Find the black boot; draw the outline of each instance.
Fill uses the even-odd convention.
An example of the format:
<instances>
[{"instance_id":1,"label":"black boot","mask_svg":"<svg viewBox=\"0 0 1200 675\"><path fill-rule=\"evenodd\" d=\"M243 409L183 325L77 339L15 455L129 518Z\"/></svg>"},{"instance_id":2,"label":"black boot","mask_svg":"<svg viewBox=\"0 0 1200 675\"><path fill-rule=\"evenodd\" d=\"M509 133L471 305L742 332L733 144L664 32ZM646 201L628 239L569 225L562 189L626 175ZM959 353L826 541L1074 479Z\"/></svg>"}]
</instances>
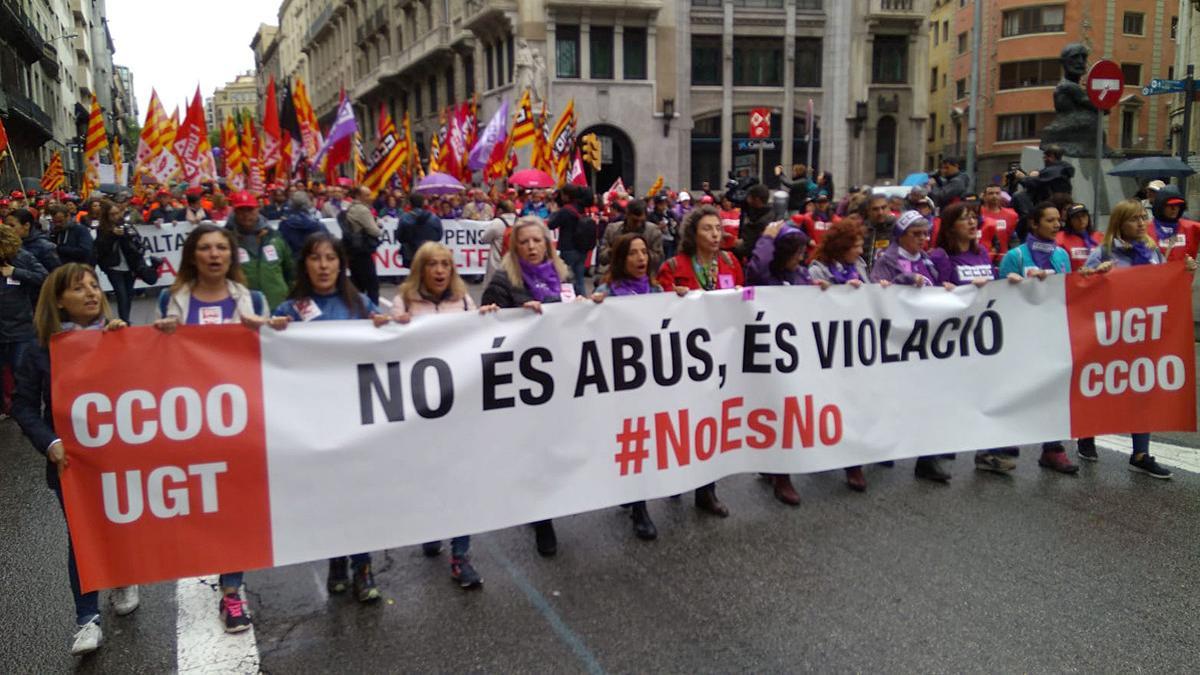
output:
<instances>
[{"instance_id":1,"label":"black boot","mask_svg":"<svg viewBox=\"0 0 1200 675\"><path fill-rule=\"evenodd\" d=\"M949 481L952 476L942 468L939 457L934 456L918 457L913 474L918 478L944 483Z\"/></svg>"},{"instance_id":2,"label":"black boot","mask_svg":"<svg viewBox=\"0 0 1200 675\"><path fill-rule=\"evenodd\" d=\"M646 505L644 501L632 504L631 517L633 522L635 535L642 540L649 541L657 539L657 530L648 513Z\"/></svg>"},{"instance_id":3,"label":"black boot","mask_svg":"<svg viewBox=\"0 0 1200 675\"><path fill-rule=\"evenodd\" d=\"M729 512L726 506L717 498L715 490L715 483L710 483L695 490L695 506L701 510L723 518L728 516Z\"/></svg>"},{"instance_id":4,"label":"black boot","mask_svg":"<svg viewBox=\"0 0 1200 675\"><path fill-rule=\"evenodd\" d=\"M552 557L556 555L557 549L557 539L552 520L545 520L534 523L536 546L538 553L544 557Z\"/></svg>"}]
</instances>

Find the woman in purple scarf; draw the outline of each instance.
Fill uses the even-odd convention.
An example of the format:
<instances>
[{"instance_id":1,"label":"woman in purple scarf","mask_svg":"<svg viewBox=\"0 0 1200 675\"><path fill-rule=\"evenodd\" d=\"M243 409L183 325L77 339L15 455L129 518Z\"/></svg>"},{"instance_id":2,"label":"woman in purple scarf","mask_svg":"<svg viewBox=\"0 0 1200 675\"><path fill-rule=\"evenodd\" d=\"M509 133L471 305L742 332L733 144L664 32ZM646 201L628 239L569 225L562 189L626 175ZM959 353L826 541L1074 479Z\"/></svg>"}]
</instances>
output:
<instances>
[{"instance_id":1,"label":"woman in purple scarf","mask_svg":"<svg viewBox=\"0 0 1200 675\"><path fill-rule=\"evenodd\" d=\"M519 219L512 228L509 249L500 262L500 267L482 294L481 305L495 304L500 308L524 308L540 314L544 303L558 302L574 299L574 288L565 282L569 276L568 270L551 243L550 233L541 219L535 216L526 216ZM544 557L554 556L557 551L557 540L552 521L545 520L534 523L537 551Z\"/></svg>"},{"instance_id":2,"label":"woman in purple scarf","mask_svg":"<svg viewBox=\"0 0 1200 675\"><path fill-rule=\"evenodd\" d=\"M809 238L804 232L781 221L777 221L767 226L757 241L746 267L746 281L748 285L761 285L765 286L786 285L798 286L811 284L807 268L804 264ZM788 474L762 474L772 485L775 498L790 506L798 506L801 500Z\"/></svg>"},{"instance_id":3,"label":"woman in purple scarf","mask_svg":"<svg viewBox=\"0 0 1200 675\"><path fill-rule=\"evenodd\" d=\"M608 296L628 296L662 292L662 288L649 277L650 251L646 238L641 233L631 233L622 235L616 239L612 247L610 268L602 283L592 295L593 302L600 303ZM635 536L646 541L657 539L656 527L648 513L645 501L639 501L625 506L631 509L630 515L633 522Z\"/></svg>"}]
</instances>

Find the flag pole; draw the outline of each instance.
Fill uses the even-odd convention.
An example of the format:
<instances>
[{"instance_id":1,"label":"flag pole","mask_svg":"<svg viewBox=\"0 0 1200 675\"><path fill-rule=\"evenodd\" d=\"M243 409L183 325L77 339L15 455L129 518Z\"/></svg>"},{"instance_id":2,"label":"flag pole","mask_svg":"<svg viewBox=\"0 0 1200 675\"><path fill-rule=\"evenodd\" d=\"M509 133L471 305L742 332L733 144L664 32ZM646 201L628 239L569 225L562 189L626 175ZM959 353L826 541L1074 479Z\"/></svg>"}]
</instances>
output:
<instances>
[{"instance_id":1,"label":"flag pole","mask_svg":"<svg viewBox=\"0 0 1200 675\"><path fill-rule=\"evenodd\" d=\"M15 161L15 157L10 145L6 153L10 159L14 168L18 189L24 194L25 189L21 179L19 167Z\"/></svg>"}]
</instances>

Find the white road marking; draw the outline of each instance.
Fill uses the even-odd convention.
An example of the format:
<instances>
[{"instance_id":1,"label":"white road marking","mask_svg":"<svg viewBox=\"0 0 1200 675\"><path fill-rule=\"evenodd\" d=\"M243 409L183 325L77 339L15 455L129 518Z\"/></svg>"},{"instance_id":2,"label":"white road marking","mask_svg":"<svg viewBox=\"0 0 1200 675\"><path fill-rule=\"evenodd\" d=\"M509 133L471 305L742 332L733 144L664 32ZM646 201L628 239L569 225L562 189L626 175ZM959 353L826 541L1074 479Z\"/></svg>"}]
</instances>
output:
<instances>
[{"instance_id":1,"label":"white road marking","mask_svg":"<svg viewBox=\"0 0 1200 675\"><path fill-rule=\"evenodd\" d=\"M1149 449L1150 453L1160 464L1171 467L1193 472L1200 473L1200 449L1176 445L1152 440ZM1102 446L1128 455L1132 453L1132 441L1129 435L1106 435L1097 437L1097 443Z\"/></svg>"},{"instance_id":2,"label":"white road marking","mask_svg":"<svg viewBox=\"0 0 1200 675\"><path fill-rule=\"evenodd\" d=\"M176 591L177 611L177 673L195 675L207 673L231 673L252 675L259 672L259 655L253 626L241 634L226 634L218 612L219 592L216 576L177 580Z\"/></svg>"}]
</instances>

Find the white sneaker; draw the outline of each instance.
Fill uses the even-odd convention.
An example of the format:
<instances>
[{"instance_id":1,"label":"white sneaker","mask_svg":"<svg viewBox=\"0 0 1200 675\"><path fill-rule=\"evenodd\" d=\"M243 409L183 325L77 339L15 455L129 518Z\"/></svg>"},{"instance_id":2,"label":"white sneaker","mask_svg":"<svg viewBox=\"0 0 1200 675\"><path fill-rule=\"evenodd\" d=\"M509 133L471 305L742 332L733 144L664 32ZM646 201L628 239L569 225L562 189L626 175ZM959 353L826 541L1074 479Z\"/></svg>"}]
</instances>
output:
<instances>
[{"instance_id":1,"label":"white sneaker","mask_svg":"<svg viewBox=\"0 0 1200 675\"><path fill-rule=\"evenodd\" d=\"M99 647L102 641L102 633L98 616L87 623L78 627L78 630L74 636L70 652L73 655L81 655L90 653L96 651Z\"/></svg>"},{"instance_id":2,"label":"white sneaker","mask_svg":"<svg viewBox=\"0 0 1200 675\"><path fill-rule=\"evenodd\" d=\"M137 609L140 603L138 586L133 585L131 586L115 588L110 592L110 597L115 611L117 615L122 616L128 615Z\"/></svg>"}]
</instances>

